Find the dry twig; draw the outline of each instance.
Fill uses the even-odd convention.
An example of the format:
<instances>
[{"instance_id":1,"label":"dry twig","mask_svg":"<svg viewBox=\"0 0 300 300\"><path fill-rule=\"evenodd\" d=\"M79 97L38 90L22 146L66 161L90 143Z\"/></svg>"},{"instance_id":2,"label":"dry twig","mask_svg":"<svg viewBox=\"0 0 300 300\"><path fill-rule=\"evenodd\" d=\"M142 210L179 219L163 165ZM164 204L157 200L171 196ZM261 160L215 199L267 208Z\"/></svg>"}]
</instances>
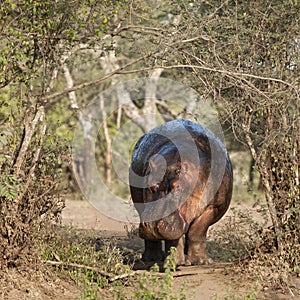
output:
<instances>
[{"instance_id":1,"label":"dry twig","mask_svg":"<svg viewBox=\"0 0 300 300\"><path fill-rule=\"evenodd\" d=\"M139 270L131 271L131 273L127 273L116 275L109 273L99 269L100 268L74 263L70 263L59 261L52 261L48 260L44 262L49 265L56 266L63 266L69 268L73 268L84 269L88 270L93 271L107 278L110 283L120 279L122 279L133 276L141 274L145 272L144 270ZM199 271L178 271L173 273L173 277L193 276L199 274ZM151 272L151 274L161 277L165 276L165 273L155 272Z\"/></svg>"}]
</instances>

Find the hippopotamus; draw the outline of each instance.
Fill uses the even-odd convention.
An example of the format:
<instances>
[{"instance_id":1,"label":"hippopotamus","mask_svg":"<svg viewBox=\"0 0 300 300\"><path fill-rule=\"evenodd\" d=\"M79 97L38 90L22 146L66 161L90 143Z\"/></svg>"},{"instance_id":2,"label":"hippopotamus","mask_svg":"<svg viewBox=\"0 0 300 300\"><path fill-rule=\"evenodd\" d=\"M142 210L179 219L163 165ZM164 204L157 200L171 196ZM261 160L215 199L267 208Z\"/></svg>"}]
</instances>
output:
<instances>
[{"instance_id":1,"label":"hippopotamus","mask_svg":"<svg viewBox=\"0 0 300 300\"><path fill-rule=\"evenodd\" d=\"M220 220L229 207L232 195L233 178L231 161L224 145L210 130L201 125L186 119L177 119L163 124L154 128L140 138L135 145L132 155L132 159L129 171L129 182L132 199L140 218L139 233L140 237L145 240L145 249L141 259L146 262L155 261L163 261L170 252L171 247L176 247L176 265L199 265L213 263L206 253L206 237L209 226Z\"/></svg>"}]
</instances>

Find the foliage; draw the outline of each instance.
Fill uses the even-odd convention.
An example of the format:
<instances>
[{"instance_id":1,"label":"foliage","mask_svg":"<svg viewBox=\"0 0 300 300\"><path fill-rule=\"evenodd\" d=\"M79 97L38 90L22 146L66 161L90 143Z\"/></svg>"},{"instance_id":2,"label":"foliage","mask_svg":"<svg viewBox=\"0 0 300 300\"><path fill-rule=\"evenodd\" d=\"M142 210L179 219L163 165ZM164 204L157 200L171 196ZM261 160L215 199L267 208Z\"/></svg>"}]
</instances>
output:
<instances>
[{"instance_id":1,"label":"foliage","mask_svg":"<svg viewBox=\"0 0 300 300\"><path fill-rule=\"evenodd\" d=\"M285 270L287 274L299 274L299 212L299 173L300 157L299 132L300 128L299 67L299 1L225 1L221 0L203 1L98 1L90 0L80 1L2 0L0 11L0 187L0 236L2 265L13 265L32 240L31 232L62 210L63 204L57 195L62 172L61 157L68 157L70 133L76 119L82 121L81 108L98 93L119 80L136 76L151 76L155 70L160 70L159 75L177 80L195 89L204 97L216 105L220 113L220 120L249 151L260 174L269 212L272 220L271 239L265 239L267 252L272 248L272 255L263 257L268 259L269 265ZM142 100L136 101L108 124L108 137L100 136L101 152L99 161L103 170L110 168L108 153L109 136L117 133L120 117L123 123L132 116L132 111L142 115L151 103ZM164 114L173 119L178 113L174 114L166 104ZM160 113L162 108L155 104L152 109ZM55 138L57 132L62 139ZM57 125L57 116L61 117Z\"/></svg>"},{"instance_id":2,"label":"foliage","mask_svg":"<svg viewBox=\"0 0 300 300\"><path fill-rule=\"evenodd\" d=\"M130 272L129 267L123 264L123 257L121 251L116 247L112 241L103 240L100 247L95 252L95 237L85 233L79 232L73 229L58 231L53 227L50 233L44 233L43 237L39 239L39 243L36 243L39 252L41 253L43 261L57 261L61 264L61 270L73 278L82 289L82 298L87 299L100 299L102 294L99 290L106 288L110 286L107 276L104 274L115 275L126 274Z\"/></svg>"},{"instance_id":3,"label":"foliage","mask_svg":"<svg viewBox=\"0 0 300 300\"><path fill-rule=\"evenodd\" d=\"M236 1L211 1L205 3L181 6L187 14L182 13L178 33L186 32L197 38L190 40L187 47L177 48L176 57L179 61L183 61L194 72L184 77L207 98L211 99L221 110L221 121L230 123L236 138L249 149L261 178L269 212L271 217L273 234L271 240L275 250L274 255L279 255L283 266L287 264L292 272L300 261L298 248L299 242L299 157L300 102L299 93L299 3L292 1L254 1L250 2ZM187 29L187 23L191 27Z\"/></svg>"},{"instance_id":4,"label":"foliage","mask_svg":"<svg viewBox=\"0 0 300 300\"><path fill-rule=\"evenodd\" d=\"M221 297L217 295L213 296L211 300L256 300L257 298L254 291L249 291L246 295L242 296L238 295L237 296L235 292L227 292L229 293L225 296Z\"/></svg>"},{"instance_id":5,"label":"foliage","mask_svg":"<svg viewBox=\"0 0 300 300\"><path fill-rule=\"evenodd\" d=\"M17 0L19 1L3 0L1 7L1 39L0 48L1 52L0 59L0 82L2 87L16 80L26 81L51 74L52 69L58 65L63 55L74 46L87 41L91 44L96 44L106 32L119 8L120 3L107 1L100 3L92 0L82 1L42 1L38 0L30 1ZM44 93L47 86L42 83L40 93Z\"/></svg>"},{"instance_id":6,"label":"foliage","mask_svg":"<svg viewBox=\"0 0 300 300\"><path fill-rule=\"evenodd\" d=\"M64 272L73 278L82 289L82 298L87 299L99 299L110 290L110 294L116 299L186 299L184 287L177 291L173 291L173 274L175 271L175 249L172 249L165 267L165 273L158 277L159 268L157 264L152 267L150 272L144 271L134 276L130 276L131 271L129 266L123 264L124 255L118 248L113 241L108 241L104 239L101 242L97 239L97 243L102 245L95 250L95 244L96 238L92 235L71 229L67 230L58 230L53 227L48 227L47 231L52 233L44 233L42 237L40 235L35 243L37 250L41 253L43 262L60 263L57 267L60 272ZM126 289L122 280L125 280L127 286L134 286L134 291L130 292ZM111 283L106 275L115 276L116 280Z\"/></svg>"},{"instance_id":7,"label":"foliage","mask_svg":"<svg viewBox=\"0 0 300 300\"><path fill-rule=\"evenodd\" d=\"M1 102L0 114L1 118L0 127L1 133L0 154L1 152L0 165L0 240L1 246L0 251L1 263L1 267L13 266L22 262L24 255L29 253L30 246L33 239L33 232L37 231L41 225L57 218L57 215L63 207L63 203L60 197L57 193L57 188L61 173L58 168L59 158L64 149L55 139L46 134L42 137L37 134L34 135L32 144L28 146L28 151L24 156L22 160L23 168L19 174L15 173L13 167L19 147L18 143L23 134L20 125L24 120L25 111L22 111L22 104L12 98L16 93L12 87L0 90ZM42 147L41 143L45 141L45 145ZM54 143L55 147L51 147Z\"/></svg>"},{"instance_id":8,"label":"foliage","mask_svg":"<svg viewBox=\"0 0 300 300\"><path fill-rule=\"evenodd\" d=\"M25 163L28 169L25 172L22 177L14 174L9 174L11 163L10 159L12 154L7 147L2 148L6 159L1 162L0 195L0 236L1 248L0 253L2 267L9 266L13 266L24 258L24 254L28 254L33 240L33 232L38 231L40 226L51 221L56 219L63 206L63 201L57 193L58 189L57 187L61 174L57 167L58 163L57 159L60 155L61 147L56 144L56 149L45 147L39 152L39 161L37 161L28 153L25 158Z\"/></svg>"},{"instance_id":9,"label":"foliage","mask_svg":"<svg viewBox=\"0 0 300 300\"><path fill-rule=\"evenodd\" d=\"M57 122L58 116L65 122L72 117L72 111L63 109L70 104L51 109L55 103L50 103L41 99L48 93L60 87L56 82L58 71L71 54L82 48L101 46L103 41L102 37L113 23L121 3L113 1L98 2L93 0L83 1L20 1L5 0L1 2L0 15L0 127L1 132L0 143L0 206L1 222L0 226L1 258L1 266L14 265L19 258L29 250L34 233L42 225L57 217L63 208L63 202L59 194L63 188L60 182L69 159L70 130L73 125L71 120L66 128Z\"/></svg>"},{"instance_id":10,"label":"foliage","mask_svg":"<svg viewBox=\"0 0 300 300\"><path fill-rule=\"evenodd\" d=\"M134 286L138 285L130 295L130 297L127 297L125 292L119 289L117 290L116 299L134 299L138 300L143 299L167 299L171 300L182 299L180 300L186 299L186 294L184 286L179 289L174 291L173 284L173 274L176 270L176 265L175 261L176 249L172 247L170 251L170 254L167 258L165 266L165 275L157 277L157 272L159 272L159 266L155 263L151 268L149 273L145 271L137 276L136 282L133 283Z\"/></svg>"}]
</instances>

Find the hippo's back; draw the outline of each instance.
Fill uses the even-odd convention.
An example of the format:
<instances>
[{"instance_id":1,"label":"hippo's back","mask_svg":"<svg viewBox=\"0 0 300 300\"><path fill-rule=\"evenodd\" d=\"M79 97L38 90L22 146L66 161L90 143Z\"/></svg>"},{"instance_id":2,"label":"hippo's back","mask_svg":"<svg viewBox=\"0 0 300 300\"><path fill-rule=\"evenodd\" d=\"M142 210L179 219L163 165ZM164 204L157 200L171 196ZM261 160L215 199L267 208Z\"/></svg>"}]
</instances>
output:
<instances>
[{"instance_id":1,"label":"hippo's back","mask_svg":"<svg viewBox=\"0 0 300 300\"><path fill-rule=\"evenodd\" d=\"M208 129L201 125L186 119L175 119L177 120L170 121L156 127L141 137L136 144L133 151L131 167L134 172L140 176L144 176L144 171L146 164L150 157L158 152L165 144L174 144L176 145L186 143L190 143L191 147L195 145L199 148L201 148L205 151L209 151L210 145L212 142L216 143L221 150L226 154L226 149L220 140Z\"/></svg>"}]
</instances>

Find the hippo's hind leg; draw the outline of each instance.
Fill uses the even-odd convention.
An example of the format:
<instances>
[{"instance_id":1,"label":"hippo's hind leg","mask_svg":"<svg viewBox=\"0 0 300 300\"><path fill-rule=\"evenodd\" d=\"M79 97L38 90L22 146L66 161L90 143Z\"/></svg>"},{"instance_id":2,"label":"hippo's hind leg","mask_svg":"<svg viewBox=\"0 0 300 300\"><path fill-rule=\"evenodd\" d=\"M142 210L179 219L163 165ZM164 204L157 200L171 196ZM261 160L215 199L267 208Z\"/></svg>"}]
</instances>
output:
<instances>
[{"instance_id":1,"label":"hippo's hind leg","mask_svg":"<svg viewBox=\"0 0 300 300\"><path fill-rule=\"evenodd\" d=\"M160 240L158 241L145 240L145 250L142 256L142 260L146 262L157 261L163 261L165 256L164 257L164 253L162 250L162 243Z\"/></svg>"},{"instance_id":2,"label":"hippo's hind leg","mask_svg":"<svg viewBox=\"0 0 300 300\"><path fill-rule=\"evenodd\" d=\"M218 208L210 206L203 212L203 214L196 219L191 225L188 231L186 239L187 245L187 252L186 265L198 265L209 264L213 263L213 260L207 256L206 251L206 237L209 226L216 222L218 218L219 212Z\"/></svg>"},{"instance_id":3,"label":"hippo's hind leg","mask_svg":"<svg viewBox=\"0 0 300 300\"><path fill-rule=\"evenodd\" d=\"M170 253L170 249L171 247L175 247L176 248L176 252L175 261L177 266L184 265L185 263L184 246L183 237L179 238L181 239L173 240L165 240L165 250L167 257ZM165 259L164 267L166 267L166 261Z\"/></svg>"}]
</instances>

